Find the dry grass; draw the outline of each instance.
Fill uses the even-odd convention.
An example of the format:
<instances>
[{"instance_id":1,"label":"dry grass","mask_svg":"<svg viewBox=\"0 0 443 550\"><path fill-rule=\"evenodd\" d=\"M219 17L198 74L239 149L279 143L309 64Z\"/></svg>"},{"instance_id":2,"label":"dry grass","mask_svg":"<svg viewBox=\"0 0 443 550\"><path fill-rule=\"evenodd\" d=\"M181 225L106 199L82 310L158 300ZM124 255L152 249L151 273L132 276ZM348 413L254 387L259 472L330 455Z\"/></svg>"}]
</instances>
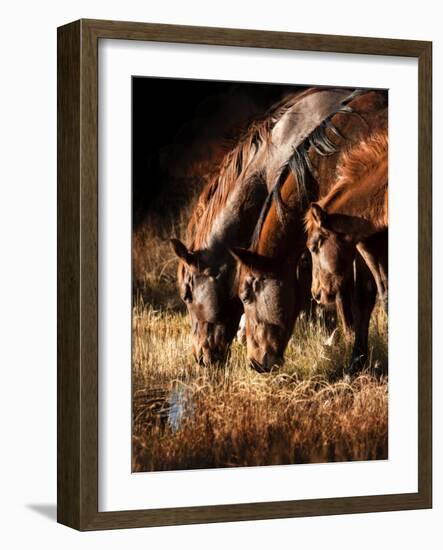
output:
<instances>
[{"instance_id":1,"label":"dry grass","mask_svg":"<svg viewBox=\"0 0 443 550\"><path fill-rule=\"evenodd\" d=\"M279 372L261 376L247 368L244 347L235 342L225 368L214 372L196 366L190 356L188 320L184 312L154 308L139 298L134 306L133 325L133 380L134 398L133 421L133 471L168 470L375 459L387 459L388 439L388 400L387 379L383 374L387 368L387 321L384 312L378 310L370 326L371 359L368 371L349 383L343 382L342 373L349 356L349 349L339 336L330 344L325 328L320 324L304 319L298 321L286 354L286 364Z\"/></svg>"},{"instance_id":2,"label":"dry grass","mask_svg":"<svg viewBox=\"0 0 443 550\"><path fill-rule=\"evenodd\" d=\"M168 310L185 311L185 307L179 296L176 285L177 259L172 250L170 238L179 238L187 243L186 232L187 220L190 216L194 200L190 200L189 204L178 217L164 218L158 223L151 219L149 223L142 224L133 234L132 247L132 255L134 294L136 300L142 300L155 308L168 311Z\"/></svg>"}]
</instances>

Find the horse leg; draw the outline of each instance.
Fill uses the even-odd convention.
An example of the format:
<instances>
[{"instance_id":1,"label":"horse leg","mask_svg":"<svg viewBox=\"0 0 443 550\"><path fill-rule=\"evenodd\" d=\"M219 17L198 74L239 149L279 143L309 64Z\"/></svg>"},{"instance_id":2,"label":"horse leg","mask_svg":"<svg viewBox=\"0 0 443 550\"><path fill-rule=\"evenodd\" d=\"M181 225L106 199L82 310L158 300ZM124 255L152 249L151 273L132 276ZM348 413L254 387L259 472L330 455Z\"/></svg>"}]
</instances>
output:
<instances>
[{"instance_id":1,"label":"horse leg","mask_svg":"<svg viewBox=\"0 0 443 550\"><path fill-rule=\"evenodd\" d=\"M368 351L368 339L369 323L376 299L376 285L371 273L365 263L358 254L355 259L355 280L352 304L352 311L354 323L354 329L355 337L350 366L346 369L346 374L351 376L355 374L363 368L367 359Z\"/></svg>"},{"instance_id":2,"label":"horse leg","mask_svg":"<svg viewBox=\"0 0 443 550\"><path fill-rule=\"evenodd\" d=\"M387 231L385 231L357 244L357 249L365 261L374 278L377 288L378 295L384 306L386 311L388 307L388 238Z\"/></svg>"},{"instance_id":3,"label":"horse leg","mask_svg":"<svg viewBox=\"0 0 443 550\"><path fill-rule=\"evenodd\" d=\"M300 317L301 318L310 319L315 315L311 294L312 272L312 262L310 253L306 250L304 250L299 258L296 269L296 279L295 283L297 291L297 301L296 305L297 313L296 318Z\"/></svg>"},{"instance_id":4,"label":"horse leg","mask_svg":"<svg viewBox=\"0 0 443 550\"><path fill-rule=\"evenodd\" d=\"M335 301L336 307L337 315L341 322L346 339L350 338L353 332L354 323L353 314L353 294L354 290L352 286L349 286L336 295Z\"/></svg>"}]
</instances>

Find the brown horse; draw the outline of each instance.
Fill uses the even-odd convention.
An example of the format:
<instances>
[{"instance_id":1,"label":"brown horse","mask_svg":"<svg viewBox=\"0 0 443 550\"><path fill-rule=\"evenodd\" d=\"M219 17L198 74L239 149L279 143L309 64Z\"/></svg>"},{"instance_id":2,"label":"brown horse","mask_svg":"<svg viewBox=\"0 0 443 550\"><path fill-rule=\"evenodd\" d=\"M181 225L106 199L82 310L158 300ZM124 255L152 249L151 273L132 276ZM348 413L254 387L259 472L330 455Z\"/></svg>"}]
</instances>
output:
<instances>
[{"instance_id":1,"label":"brown horse","mask_svg":"<svg viewBox=\"0 0 443 550\"><path fill-rule=\"evenodd\" d=\"M366 275L364 283L361 274L364 270L359 259L359 252L364 259L375 280L380 298L387 305L387 279L388 183L388 147L387 128L356 144L350 151L343 154L338 170L337 182L328 194L317 203L312 204L306 215L307 245L312 257L312 295L317 302L325 306L336 305L346 333L353 329L355 336L350 373L358 369L364 362L367 356L369 323L374 303L374 296L367 292L362 292L361 286L371 281Z\"/></svg>"},{"instance_id":2,"label":"brown horse","mask_svg":"<svg viewBox=\"0 0 443 550\"><path fill-rule=\"evenodd\" d=\"M333 114L345 108L344 104L353 96L354 90L311 88L292 95L267 113L262 121L254 123L238 144L225 158L217 175L207 185L200 196L189 226L189 246L176 239L172 240L173 249L179 258L178 281L181 297L185 301L190 316L194 353L197 360L206 365L223 359L236 332L242 311L242 305L237 295L235 286L236 264L229 252L230 247L250 245L252 234L264 202L299 144Z\"/></svg>"},{"instance_id":3,"label":"brown horse","mask_svg":"<svg viewBox=\"0 0 443 550\"><path fill-rule=\"evenodd\" d=\"M236 249L232 251L239 263L238 284L239 294L245 308L248 357L252 366L258 371L268 371L283 362L283 355L299 311L299 290L294 282L294 276L299 258L306 246L306 235L304 227L304 219L309 203L325 195L335 182L340 155L344 149L387 125L387 93L382 91L369 91L356 96L347 104L347 111L332 115L327 128L321 127L308 137L295 152L288 165L294 168L275 190L268 209L261 217L255 232L255 238L250 250Z\"/></svg>"}]
</instances>

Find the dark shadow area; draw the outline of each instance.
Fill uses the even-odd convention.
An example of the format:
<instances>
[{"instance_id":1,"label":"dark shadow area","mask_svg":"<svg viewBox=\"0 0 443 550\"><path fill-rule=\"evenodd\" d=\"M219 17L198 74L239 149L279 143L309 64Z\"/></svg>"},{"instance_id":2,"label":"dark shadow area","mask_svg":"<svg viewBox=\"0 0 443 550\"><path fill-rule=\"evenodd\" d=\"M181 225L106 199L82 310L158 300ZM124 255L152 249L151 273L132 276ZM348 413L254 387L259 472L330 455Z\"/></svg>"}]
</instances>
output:
<instances>
[{"instance_id":1,"label":"dark shadow area","mask_svg":"<svg viewBox=\"0 0 443 550\"><path fill-rule=\"evenodd\" d=\"M133 222L136 229L148 217L160 209L162 215L159 221L171 214L175 217L190 198L201 189L210 174L216 168L226 152L233 146L240 134L272 105L290 91L298 90L299 87L287 85L140 77L132 77L132 140L133 192Z\"/></svg>"},{"instance_id":2,"label":"dark shadow area","mask_svg":"<svg viewBox=\"0 0 443 550\"><path fill-rule=\"evenodd\" d=\"M54 504L26 504L25 507L52 521L57 521L57 506Z\"/></svg>"}]
</instances>

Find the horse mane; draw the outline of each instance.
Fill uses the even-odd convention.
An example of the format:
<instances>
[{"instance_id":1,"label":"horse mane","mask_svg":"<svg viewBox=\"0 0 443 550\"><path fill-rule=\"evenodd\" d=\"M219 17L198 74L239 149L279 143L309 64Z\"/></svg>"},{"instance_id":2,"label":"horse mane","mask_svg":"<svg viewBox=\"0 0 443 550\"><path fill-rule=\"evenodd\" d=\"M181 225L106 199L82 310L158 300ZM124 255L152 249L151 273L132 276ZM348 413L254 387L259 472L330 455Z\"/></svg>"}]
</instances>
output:
<instances>
[{"instance_id":1,"label":"horse mane","mask_svg":"<svg viewBox=\"0 0 443 550\"><path fill-rule=\"evenodd\" d=\"M278 218L283 224L287 209L281 197L281 190L289 174L292 173L296 183L299 209L303 212L314 199L318 187L309 153L311 146L319 156L329 156L338 152L338 148L329 138L326 132L328 130L344 140L344 137L332 122L332 118L339 113L343 113L358 116L366 122L362 116L351 108L348 103L358 95L365 92L362 90L357 90L334 111L297 146L281 171L277 181L264 203L251 240L251 247L254 251L258 244L263 226L271 206L275 202Z\"/></svg>"},{"instance_id":2,"label":"horse mane","mask_svg":"<svg viewBox=\"0 0 443 550\"><path fill-rule=\"evenodd\" d=\"M300 91L287 96L267 110L261 118L252 122L244 133L240 135L234 148L225 155L218 168L204 187L198 198L187 228L188 237L192 240L191 246L194 250L204 248L210 233L215 219L226 204L232 191L243 179L250 164L253 160L261 147L269 145L272 130L277 121L289 110L300 97L312 93L313 88L309 89ZM263 177L260 173L251 177Z\"/></svg>"},{"instance_id":3,"label":"horse mane","mask_svg":"<svg viewBox=\"0 0 443 550\"><path fill-rule=\"evenodd\" d=\"M337 181L331 190L323 199L319 201L320 206L327 211L329 206L335 201L344 195L348 191L357 186L361 186L361 182L365 179L383 162L387 162L388 154L388 138L387 129L383 128L374 132L374 133L351 146L342 153L337 166ZM308 233L314 229L315 225L314 217L310 208L305 215L305 228ZM372 210L376 211L380 201L384 201L384 197L374 197L372 204Z\"/></svg>"},{"instance_id":4,"label":"horse mane","mask_svg":"<svg viewBox=\"0 0 443 550\"><path fill-rule=\"evenodd\" d=\"M344 151L342 154L337 167L337 186L353 184L365 177L369 173L381 162L387 160L388 152L388 137L386 128L375 132L352 147Z\"/></svg>"}]
</instances>

